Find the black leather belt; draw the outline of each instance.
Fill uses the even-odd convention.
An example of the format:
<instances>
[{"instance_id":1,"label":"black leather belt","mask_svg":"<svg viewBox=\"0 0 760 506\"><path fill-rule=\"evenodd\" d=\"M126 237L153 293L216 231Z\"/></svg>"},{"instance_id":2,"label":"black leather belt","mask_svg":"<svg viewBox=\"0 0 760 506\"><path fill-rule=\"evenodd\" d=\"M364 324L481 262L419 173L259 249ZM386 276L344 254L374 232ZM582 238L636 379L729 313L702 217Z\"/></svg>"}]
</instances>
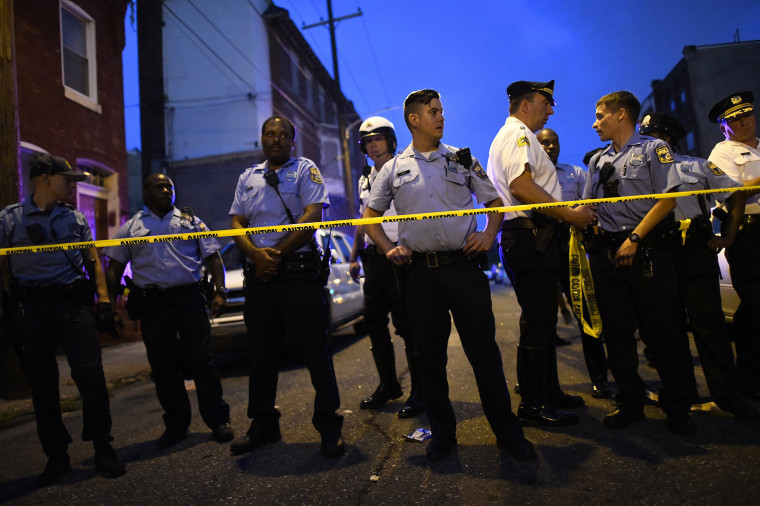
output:
<instances>
[{"instance_id":1,"label":"black leather belt","mask_svg":"<svg viewBox=\"0 0 760 506\"><path fill-rule=\"evenodd\" d=\"M508 230L523 229L533 229L537 228L537 226L533 219L529 218L522 217L518 217L513 219L504 221L501 226L502 231Z\"/></svg>"},{"instance_id":2,"label":"black leather belt","mask_svg":"<svg viewBox=\"0 0 760 506\"><path fill-rule=\"evenodd\" d=\"M138 290L142 290L146 297L155 296L157 295L164 296L181 294L199 290L199 283L194 283L192 284L182 285L167 287L161 287L154 285L149 285L143 288L136 287Z\"/></svg>"},{"instance_id":3,"label":"black leather belt","mask_svg":"<svg viewBox=\"0 0 760 506\"><path fill-rule=\"evenodd\" d=\"M760 224L760 214L748 214L744 216L743 223L745 225L751 225Z\"/></svg>"},{"instance_id":4,"label":"black leather belt","mask_svg":"<svg viewBox=\"0 0 760 506\"><path fill-rule=\"evenodd\" d=\"M425 252L413 252L412 256L413 262L424 262L427 267L433 268L445 265L458 264L472 261L471 258L466 256L463 251L459 250L453 251Z\"/></svg>"}]
</instances>

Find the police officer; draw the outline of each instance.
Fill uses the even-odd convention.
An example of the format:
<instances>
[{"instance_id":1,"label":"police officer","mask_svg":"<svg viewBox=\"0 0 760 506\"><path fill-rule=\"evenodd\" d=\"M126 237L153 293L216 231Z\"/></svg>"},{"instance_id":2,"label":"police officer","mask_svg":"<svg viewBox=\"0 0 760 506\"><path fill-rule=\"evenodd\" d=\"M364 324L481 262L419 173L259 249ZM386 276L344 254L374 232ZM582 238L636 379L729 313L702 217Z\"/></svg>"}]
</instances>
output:
<instances>
[{"instance_id":1,"label":"police officer","mask_svg":"<svg viewBox=\"0 0 760 506\"><path fill-rule=\"evenodd\" d=\"M682 240L675 250L675 259L680 299L684 308L681 332L681 344L688 391L696 394L697 390L692 358L685 326L685 318L687 313L708 387L718 406L742 420L758 420L758 413L740 399L741 387L728 331L722 309L719 287L720 270L715 252L734 241L740 220L731 220L734 225L719 237L714 237L708 209L714 207L715 193L676 198L675 219L682 223L689 219L688 228L683 231ZM703 159L685 156L674 151L674 162L681 180L679 191L690 191L743 186L729 177L716 165ZM686 130L678 121L663 113L651 113L643 117L638 132L663 140L674 148L686 134ZM741 218L746 198L744 192L735 192L725 199L730 214Z\"/></svg>"},{"instance_id":2,"label":"police officer","mask_svg":"<svg viewBox=\"0 0 760 506\"><path fill-rule=\"evenodd\" d=\"M113 320L105 281L96 249L91 248L0 257L0 272L11 273L4 280L10 281L17 311L15 316L17 337L22 353L23 368L32 389L38 435L48 459L45 470L38 476L38 485L45 486L57 482L72 469L66 447L73 441L62 421L59 391L59 380L56 352L58 345L64 350L83 403L83 440L93 442L95 450L95 469L100 475L111 478L124 474L125 467L112 448L110 405L103 369L93 304L95 293L98 301L98 321L104 324L103 328L113 331ZM85 180L85 175L72 169L64 158L42 155L32 159L29 174L34 188L30 198L19 204L10 205L0 212L0 248L92 241L93 236L85 216L72 206L64 203L72 198L77 182Z\"/></svg>"},{"instance_id":3,"label":"police officer","mask_svg":"<svg viewBox=\"0 0 760 506\"><path fill-rule=\"evenodd\" d=\"M163 448L174 446L186 437L191 419L191 407L184 384L183 364L195 382L201 416L218 443L229 442L234 436L230 423L229 406L222 398L222 387L210 347L210 327L206 310L206 302L199 283L203 276L202 265L206 264L216 286L211 310L217 314L226 304L224 269L219 253L220 245L214 237L194 240L113 246L103 249L110 260L106 273L111 299L114 303L127 262L131 262L134 284L129 294L129 305L138 308L133 315L140 320L142 334L159 401L164 411L165 432L158 439L158 445ZM199 218L182 212L174 206L175 196L173 181L164 174L152 174L143 181L144 210L136 214L119 229L113 238L117 239L209 231Z\"/></svg>"},{"instance_id":4,"label":"police officer","mask_svg":"<svg viewBox=\"0 0 760 506\"><path fill-rule=\"evenodd\" d=\"M581 200L586 180L586 171L577 166L559 163L560 145L557 133L548 127L536 133L536 137L556 169L556 173L561 192L561 201L568 201ZM584 358L592 384L592 396L596 398L606 398L612 395L607 379L607 368L606 359L602 337L596 338L583 331L582 320L577 320L581 335ZM559 226L558 230L560 239L559 246L559 274L561 288L566 297L571 301L569 258L569 249L570 229L566 226ZM584 302L583 309L587 315L587 308Z\"/></svg>"},{"instance_id":5,"label":"police officer","mask_svg":"<svg viewBox=\"0 0 760 506\"><path fill-rule=\"evenodd\" d=\"M501 355L495 340L495 325L488 282L482 271L481 260L492 244L501 221L501 213L488 214L488 224L483 232L476 232L477 221L472 216L399 223L399 244L392 242L379 224L366 225L367 232L380 250L397 266L402 267L407 305L419 359L423 391L432 434L426 453L428 460L444 459L456 444L456 419L449 397L446 373L447 347L453 319L466 355L473 369L485 414L496 436L498 445L518 459L536 459L532 444L525 439L519 421L511 411L509 393L503 370ZM404 117L412 136L412 143L382 168L374 183L364 217L380 217L393 201L398 212L404 214L473 209L472 194L487 207L501 206L501 201L477 160L441 142L444 128L443 110L438 91L427 89L411 93L404 102Z\"/></svg>"},{"instance_id":6,"label":"police officer","mask_svg":"<svg viewBox=\"0 0 760 506\"><path fill-rule=\"evenodd\" d=\"M252 421L246 436L232 442L231 452L236 455L249 452L265 444L280 441L279 412L275 407L278 373L278 346L287 334L309 371L316 392L312 422L321 436L321 451L326 458L335 458L344 454L345 448L341 433L343 417L334 412L341 406L332 359L328 344L328 312L324 286L326 279L313 237L313 229L235 237L235 241L247 258L244 289L245 297L244 317L248 331L251 360L248 413ZM240 176L231 208L232 228L239 228L321 222L323 209L330 205L321 173L311 160L291 157L296 135L295 126L287 119L276 114L263 122L261 142L266 161L248 169Z\"/></svg>"},{"instance_id":7,"label":"police officer","mask_svg":"<svg viewBox=\"0 0 760 506\"><path fill-rule=\"evenodd\" d=\"M725 255L730 267L732 283L741 300L734 317L735 334L737 354L737 367L750 389L752 396L760 399L760 370L757 366L760 355L760 326L757 321L757 316L760 312L760 264L757 260L757 253L760 249L760 196L748 198L740 230L733 244L726 249ZM715 104L709 114L710 121L718 123L726 139L715 146L708 159L734 180L744 182L760 176L760 140L756 135L756 120L754 112L754 96L750 90L730 94Z\"/></svg>"},{"instance_id":8,"label":"police officer","mask_svg":"<svg viewBox=\"0 0 760 506\"><path fill-rule=\"evenodd\" d=\"M676 205L675 198L653 201L649 199L600 204L598 208L601 234L596 243L589 245L590 262L606 341L610 368L617 383L619 408L605 417L604 424L612 428L622 428L644 419L645 387L637 371L638 359L634 334L637 326L643 336L648 336L647 346L651 349L655 365L663 385L659 398L660 405L667 415L667 425L675 433L685 435L694 433L697 429L690 417L678 338L679 332L677 280L673 263L672 212ZM584 198L597 198L665 193L677 188L680 182L669 146L663 141L638 134L635 129L640 107L638 100L631 92L621 91L606 95L598 101L593 126L602 141L611 141L611 145L591 158Z\"/></svg>"},{"instance_id":9,"label":"police officer","mask_svg":"<svg viewBox=\"0 0 760 506\"><path fill-rule=\"evenodd\" d=\"M580 420L573 412L563 411L584 405L582 397L565 394L559 386L555 340L557 320L557 289L559 285L558 258L560 220L582 229L596 217L593 207L581 206L576 208L551 208L537 212L523 211L506 213L500 236L501 253L522 311L520 318L520 338L517 354L517 372L522 400L518 409L518 416L524 423L536 425L559 425L576 423ZM553 111L554 82L535 82L519 81L508 85L509 116L491 144L487 172L505 205L533 204L558 201L562 196L555 168L533 133L543 127Z\"/></svg>"},{"instance_id":10,"label":"police officer","mask_svg":"<svg viewBox=\"0 0 760 506\"><path fill-rule=\"evenodd\" d=\"M395 355L388 326L388 313L390 312L396 332L404 340L411 381L410 396L398 412L399 419L413 417L425 411L415 348L410 333L405 304L398 290L392 263L383 255L366 235L362 226L357 226L350 260L349 271L353 279L358 281L360 267L357 258L361 257L365 272L364 291L364 319L372 345L371 349L380 379L380 383L374 393L360 403L361 409L376 409L401 396L403 392L396 376ZM365 172L359 180L360 211L363 215L369 199L371 187L382 166L394 157L397 144L394 125L385 118L375 116L369 118L362 123L359 130L361 151L375 163L373 167L365 166ZM394 243L398 243L398 223L382 224L386 234ZM396 215L395 209L392 203L385 216Z\"/></svg>"}]
</instances>

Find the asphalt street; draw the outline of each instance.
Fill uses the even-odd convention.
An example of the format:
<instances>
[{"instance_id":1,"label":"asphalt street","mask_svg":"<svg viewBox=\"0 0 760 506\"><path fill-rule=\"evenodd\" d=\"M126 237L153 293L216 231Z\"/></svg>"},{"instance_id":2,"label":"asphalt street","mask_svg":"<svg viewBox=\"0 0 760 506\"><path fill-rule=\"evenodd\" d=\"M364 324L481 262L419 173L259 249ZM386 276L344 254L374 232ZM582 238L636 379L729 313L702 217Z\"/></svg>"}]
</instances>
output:
<instances>
[{"instance_id":1,"label":"asphalt street","mask_svg":"<svg viewBox=\"0 0 760 506\"><path fill-rule=\"evenodd\" d=\"M311 425L313 392L307 371L290 358L282 363L278 395L283 440L239 457L231 457L228 446L215 443L198 415L193 391L194 416L190 436L171 450L158 449L155 441L163 431L161 412L151 381L145 377L114 392L111 399L114 424L114 446L127 465L127 474L111 481L94 475L91 446L79 440L82 424L81 410L63 416L75 441L69 448L74 469L61 483L42 489L35 488L35 477L46 464L31 417L0 432L0 502L15 504L338 504L755 504L760 490L760 423L739 422L719 411L699 411L693 415L699 430L693 437L671 435L657 406L646 406L647 420L622 430L606 429L601 420L614 407L611 400L592 399L576 326L559 324L559 335L572 339L572 345L558 348L560 378L565 391L582 395L587 405L577 411L581 424L557 429L525 428L526 435L536 446L539 458L529 463L518 461L499 451L481 408L474 379L454 329L450 338L448 367L451 395L458 421L458 447L448 459L430 464L424 457L424 444L404 440L403 436L428 425L426 416L401 421L395 415L402 398L375 412L359 410L359 402L374 390L377 381L367 336L338 335L334 360L341 395L347 453L341 458L328 461L321 456L318 435ZM510 388L514 385L519 309L511 287L492 287L497 336ZM222 366L225 397L231 407L233 427L240 436L246 429L247 376L244 363L225 357ZM125 362L131 363L118 374L139 377L135 370L145 366L140 343L105 349L107 375ZM401 339L395 339L399 375L406 394L410 385ZM640 373L653 390L657 388L656 373L641 358ZM701 395L708 395L699 366L697 373ZM61 382L72 388L64 370ZM514 411L520 398L512 394Z\"/></svg>"}]
</instances>

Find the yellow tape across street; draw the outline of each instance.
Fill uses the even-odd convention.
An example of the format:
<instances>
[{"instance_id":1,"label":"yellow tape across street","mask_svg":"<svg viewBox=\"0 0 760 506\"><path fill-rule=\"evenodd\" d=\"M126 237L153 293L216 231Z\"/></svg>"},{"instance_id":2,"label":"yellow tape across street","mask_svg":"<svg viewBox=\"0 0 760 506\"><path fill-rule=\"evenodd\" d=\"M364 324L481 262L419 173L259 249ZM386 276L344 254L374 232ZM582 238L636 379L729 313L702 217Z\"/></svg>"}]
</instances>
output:
<instances>
[{"instance_id":1,"label":"yellow tape across street","mask_svg":"<svg viewBox=\"0 0 760 506\"><path fill-rule=\"evenodd\" d=\"M388 217L364 218L262 227L213 231L119 239L109 239L85 242L50 244L11 248L0 248L0 255L11 255L27 253L59 252L61 251L133 244L157 243L181 240L188 240L213 237L217 238L264 234L294 230L315 230L319 228L336 228L367 224L424 220L518 211L524 211L587 204L611 203L638 200L655 200L665 198L682 197L700 194L719 193L731 193L738 191L760 190L760 186L744 186L742 187L656 194L581 200L474 209L392 216Z\"/></svg>"}]
</instances>

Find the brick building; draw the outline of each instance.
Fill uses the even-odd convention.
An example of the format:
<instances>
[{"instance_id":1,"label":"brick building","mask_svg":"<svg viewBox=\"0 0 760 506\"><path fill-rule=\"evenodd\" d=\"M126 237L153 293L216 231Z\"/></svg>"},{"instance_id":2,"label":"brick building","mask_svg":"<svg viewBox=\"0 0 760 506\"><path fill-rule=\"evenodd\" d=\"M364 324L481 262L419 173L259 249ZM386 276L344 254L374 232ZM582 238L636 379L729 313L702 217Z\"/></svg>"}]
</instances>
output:
<instances>
[{"instance_id":1,"label":"brick building","mask_svg":"<svg viewBox=\"0 0 760 506\"><path fill-rule=\"evenodd\" d=\"M124 19L129 0L14 0L14 26L20 143L19 196L26 199L31 189L28 176L29 160L34 154L46 152L63 157L88 175L88 180L78 183L75 205L87 216L96 239L103 239L113 234L128 211L122 65L121 53L124 47Z\"/></svg>"}]
</instances>

